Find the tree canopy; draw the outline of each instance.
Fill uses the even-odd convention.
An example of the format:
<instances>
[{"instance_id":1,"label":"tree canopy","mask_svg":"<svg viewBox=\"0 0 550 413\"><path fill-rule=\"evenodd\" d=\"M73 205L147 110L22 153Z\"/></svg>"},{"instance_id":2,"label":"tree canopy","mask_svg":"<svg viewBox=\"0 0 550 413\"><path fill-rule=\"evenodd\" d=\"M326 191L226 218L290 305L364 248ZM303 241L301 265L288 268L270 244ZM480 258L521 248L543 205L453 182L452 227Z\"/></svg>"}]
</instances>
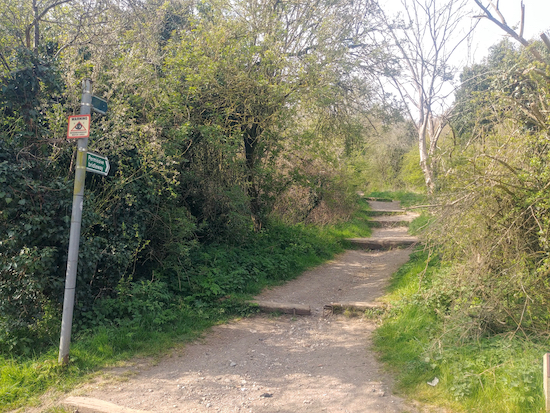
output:
<instances>
[{"instance_id":1,"label":"tree canopy","mask_svg":"<svg viewBox=\"0 0 550 413\"><path fill-rule=\"evenodd\" d=\"M350 214L357 185L364 185L369 168L363 168L361 158L370 140L384 133L384 123L394 112L379 99L370 69L382 70L383 48L372 39L380 28L375 5L369 0L336 2L323 0L293 1L195 1L191 0L94 2L75 0L37 2L1 2L0 83L2 90L0 112L0 297L0 322L7 334L34 328L61 303L75 154L74 142L66 141L67 116L78 112L82 79L91 78L94 94L110 102L106 116L93 115L89 149L108 156L112 167L108 177L87 176L76 306L77 327L93 318L99 302L118 295L122 283L157 278L182 296L215 299L228 292L195 274L189 260L201 245L229 240L243 243L248 234L269 229L270 222L281 220L290 223L335 221Z\"/></svg>"}]
</instances>

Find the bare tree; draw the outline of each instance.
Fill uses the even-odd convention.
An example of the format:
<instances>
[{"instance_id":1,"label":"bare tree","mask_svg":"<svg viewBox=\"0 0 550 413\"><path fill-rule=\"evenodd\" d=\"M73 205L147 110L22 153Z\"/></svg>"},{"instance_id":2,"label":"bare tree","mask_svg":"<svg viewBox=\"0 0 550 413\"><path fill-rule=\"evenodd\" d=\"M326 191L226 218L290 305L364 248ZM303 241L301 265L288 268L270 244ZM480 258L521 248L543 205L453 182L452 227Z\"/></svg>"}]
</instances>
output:
<instances>
[{"instance_id":1,"label":"bare tree","mask_svg":"<svg viewBox=\"0 0 550 413\"><path fill-rule=\"evenodd\" d=\"M0 68L8 72L15 69L10 63L10 58L17 49L23 48L31 51L37 55L41 46L50 41L57 49L57 57L61 51L80 42L89 43L92 38L101 39L108 30L110 26L107 13L110 10L115 12L120 9L129 7L124 0L0 0ZM55 47L48 52L55 51Z\"/></svg>"},{"instance_id":2,"label":"bare tree","mask_svg":"<svg viewBox=\"0 0 550 413\"><path fill-rule=\"evenodd\" d=\"M451 57L455 55L460 45L467 39L473 28L464 29L463 19L468 15L467 0L456 1L448 0L401 0L404 12L393 20L382 12L383 20L388 30L399 58L398 71L389 71L389 78L407 108L409 116L416 126L421 167L423 172L428 193L432 193L434 188L433 158L439 138L446 124L451 109L447 98L451 92L445 90L454 75L454 70L451 64Z\"/></svg>"},{"instance_id":3,"label":"bare tree","mask_svg":"<svg viewBox=\"0 0 550 413\"><path fill-rule=\"evenodd\" d=\"M476 17L481 18L486 18L495 24L515 40L522 44L524 47L528 48L529 52L534 56L537 61L547 64L546 61L537 49L531 46L532 42L524 38L525 16L525 6L522 0L520 7L520 14L519 31L514 30L507 22L504 16L500 10L498 0L495 4L492 0L488 0L489 6L484 6L480 0L474 0L477 5L481 8L484 14ZM550 41L544 32L540 36L546 46L550 51ZM492 9L495 15L489 10Z\"/></svg>"}]
</instances>

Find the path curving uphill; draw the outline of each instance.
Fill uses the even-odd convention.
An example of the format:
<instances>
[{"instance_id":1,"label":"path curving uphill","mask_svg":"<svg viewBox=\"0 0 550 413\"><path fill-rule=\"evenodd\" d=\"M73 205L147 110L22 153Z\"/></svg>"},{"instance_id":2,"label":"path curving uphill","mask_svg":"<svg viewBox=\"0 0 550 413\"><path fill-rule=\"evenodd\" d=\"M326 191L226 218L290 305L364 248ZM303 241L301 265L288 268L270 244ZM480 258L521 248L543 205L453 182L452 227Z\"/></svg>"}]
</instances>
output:
<instances>
[{"instance_id":1,"label":"path curving uphill","mask_svg":"<svg viewBox=\"0 0 550 413\"><path fill-rule=\"evenodd\" d=\"M372 221L377 228L375 228L371 237L367 238L353 238L348 240L354 245L359 248L376 250L377 249L386 250L386 249L407 247L418 243L417 237L408 235L408 226L419 214L402 210L398 201L384 202L372 200L368 201L371 208Z\"/></svg>"},{"instance_id":2,"label":"path curving uphill","mask_svg":"<svg viewBox=\"0 0 550 413\"><path fill-rule=\"evenodd\" d=\"M392 380L382 369L371 349L370 338L376 324L362 317L347 317L328 310L338 303L359 303L376 306L391 274L408 260L411 249L379 244L380 249L372 250L355 249L345 252L332 261L306 272L298 278L284 285L263 292L257 299L260 303L310 309L310 315L302 316L291 314L276 317L266 314L214 327L200 340L176 350L156 363L135 362L123 368L111 369L95 382L76 390L65 404L81 412L209 412L300 413L304 412L353 413L392 413L417 412L416 408L392 393ZM371 239L352 241L362 248L372 248L375 244L371 242L402 238L409 245L406 227L396 224L412 218L406 214L399 219L393 218L402 212L398 204L370 201L373 211L390 211L389 221L376 216L381 228L375 230Z\"/></svg>"}]
</instances>

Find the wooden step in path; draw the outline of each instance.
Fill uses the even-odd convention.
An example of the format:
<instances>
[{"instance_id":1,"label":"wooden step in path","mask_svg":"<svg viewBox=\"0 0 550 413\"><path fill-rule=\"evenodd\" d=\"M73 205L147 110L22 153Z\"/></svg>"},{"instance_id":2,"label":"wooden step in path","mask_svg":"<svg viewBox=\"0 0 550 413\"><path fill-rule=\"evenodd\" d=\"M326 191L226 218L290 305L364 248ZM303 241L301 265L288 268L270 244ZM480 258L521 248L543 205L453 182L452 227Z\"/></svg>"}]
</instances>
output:
<instances>
[{"instance_id":1,"label":"wooden step in path","mask_svg":"<svg viewBox=\"0 0 550 413\"><path fill-rule=\"evenodd\" d=\"M375 228L371 237L367 238L351 238L347 239L352 245L364 250L390 250L398 248L406 248L419 242L417 237L408 235L408 226L419 214L406 211L402 209L398 201L374 199L366 198L371 208L371 220L380 228ZM311 307L308 305L285 301L275 300L268 301L264 300L256 300L252 303L257 305L260 311L266 313L277 313L307 316L311 315ZM368 309L375 310L381 309L380 303L348 302L333 302L325 304L323 311L330 312L349 309L359 311L364 311Z\"/></svg>"},{"instance_id":2,"label":"wooden step in path","mask_svg":"<svg viewBox=\"0 0 550 413\"><path fill-rule=\"evenodd\" d=\"M278 302L261 300L257 300L252 303L258 305L260 311L266 313L276 313L298 315L311 315L311 309L309 305L298 304L294 303Z\"/></svg>"},{"instance_id":3,"label":"wooden step in path","mask_svg":"<svg viewBox=\"0 0 550 413\"><path fill-rule=\"evenodd\" d=\"M406 211L402 209L398 201L389 201L369 200L368 202L372 209L369 214L373 216L372 221L377 228L375 228L371 237L365 238L352 238L346 239L354 246L362 249L377 250L386 250L396 248L404 248L418 243L418 237L408 235L408 226L419 214Z\"/></svg>"},{"instance_id":4,"label":"wooden step in path","mask_svg":"<svg viewBox=\"0 0 550 413\"><path fill-rule=\"evenodd\" d=\"M418 243L418 238L413 236L393 237L376 237L375 236L368 238L354 238L346 239L354 246L362 249L377 250L387 250L395 248L404 248Z\"/></svg>"},{"instance_id":5,"label":"wooden step in path","mask_svg":"<svg viewBox=\"0 0 550 413\"><path fill-rule=\"evenodd\" d=\"M71 396L64 400L63 405L71 411L79 413L152 413L154 412L128 408L95 398L87 397L77 397Z\"/></svg>"},{"instance_id":6,"label":"wooden step in path","mask_svg":"<svg viewBox=\"0 0 550 413\"><path fill-rule=\"evenodd\" d=\"M419 216L419 214L411 212L404 213L392 215L384 215L372 216L371 220L372 227L379 228L407 227L413 220Z\"/></svg>"}]
</instances>

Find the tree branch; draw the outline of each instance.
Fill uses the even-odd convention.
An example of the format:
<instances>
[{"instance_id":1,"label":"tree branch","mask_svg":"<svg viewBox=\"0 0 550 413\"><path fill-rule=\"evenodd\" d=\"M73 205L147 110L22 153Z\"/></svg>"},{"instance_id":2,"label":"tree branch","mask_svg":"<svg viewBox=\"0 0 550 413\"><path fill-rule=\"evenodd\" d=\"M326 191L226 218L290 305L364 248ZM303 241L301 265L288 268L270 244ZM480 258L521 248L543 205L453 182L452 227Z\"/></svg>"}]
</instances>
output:
<instances>
[{"instance_id":1,"label":"tree branch","mask_svg":"<svg viewBox=\"0 0 550 413\"><path fill-rule=\"evenodd\" d=\"M536 49L529 47L532 44L528 41L521 35L517 33L511 28L509 27L499 9L498 8L498 2L496 6L491 0L490 3L501 19L501 21L494 17L491 13L481 2L481 0L474 0L477 5L482 9L485 14L483 17L488 19L499 27L513 38L519 42L524 46L528 48L529 52L539 61L543 63L547 63ZM523 30L523 16L522 18L522 32ZM524 8L523 3L521 8Z\"/></svg>"},{"instance_id":2,"label":"tree branch","mask_svg":"<svg viewBox=\"0 0 550 413\"><path fill-rule=\"evenodd\" d=\"M547 49L550 51L550 40L544 32L540 34L541 39L542 39Z\"/></svg>"},{"instance_id":3,"label":"tree branch","mask_svg":"<svg viewBox=\"0 0 550 413\"><path fill-rule=\"evenodd\" d=\"M4 56L0 51L0 60L1 60L3 65L6 69L8 72L12 70L11 69Z\"/></svg>"},{"instance_id":4,"label":"tree branch","mask_svg":"<svg viewBox=\"0 0 550 413\"><path fill-rule=\"evenodd\" d=\"M525 10L525 6L522 0L521 7L521 14L520 27L519 36L523 38L524 28Z\"/></svg>"},{"instance_id":5,"label":"tree branch","mask_svg":"<svg viewBox=\"0 0 550 413\"><path fill-rule=\"evenodd\" d=\"M38 17L38 20L41 20L47 12L53 8L65 3L71 2L73 0L60 0L59 2L53 3L45 8L42 12Z\"/></svg>"},{"instance_id":6,"label":"tree branch","mask_svg":"<svg viewBox=\"0 0 550 413\"><path fill-rule=\"evenodd\" d=\"M26 26L25 31L26 44L27 48L31 49L30 40L30 33L33 27L37 28L39 22L51 9L63 4L64 4L69 2L73 0L60 0L45 7L45 8L41 13L34 17L33 21L28 25ZM38 41L36 40L37 34L35 34L35 47L38 47Z\"/></svg>"}]
</instances>

